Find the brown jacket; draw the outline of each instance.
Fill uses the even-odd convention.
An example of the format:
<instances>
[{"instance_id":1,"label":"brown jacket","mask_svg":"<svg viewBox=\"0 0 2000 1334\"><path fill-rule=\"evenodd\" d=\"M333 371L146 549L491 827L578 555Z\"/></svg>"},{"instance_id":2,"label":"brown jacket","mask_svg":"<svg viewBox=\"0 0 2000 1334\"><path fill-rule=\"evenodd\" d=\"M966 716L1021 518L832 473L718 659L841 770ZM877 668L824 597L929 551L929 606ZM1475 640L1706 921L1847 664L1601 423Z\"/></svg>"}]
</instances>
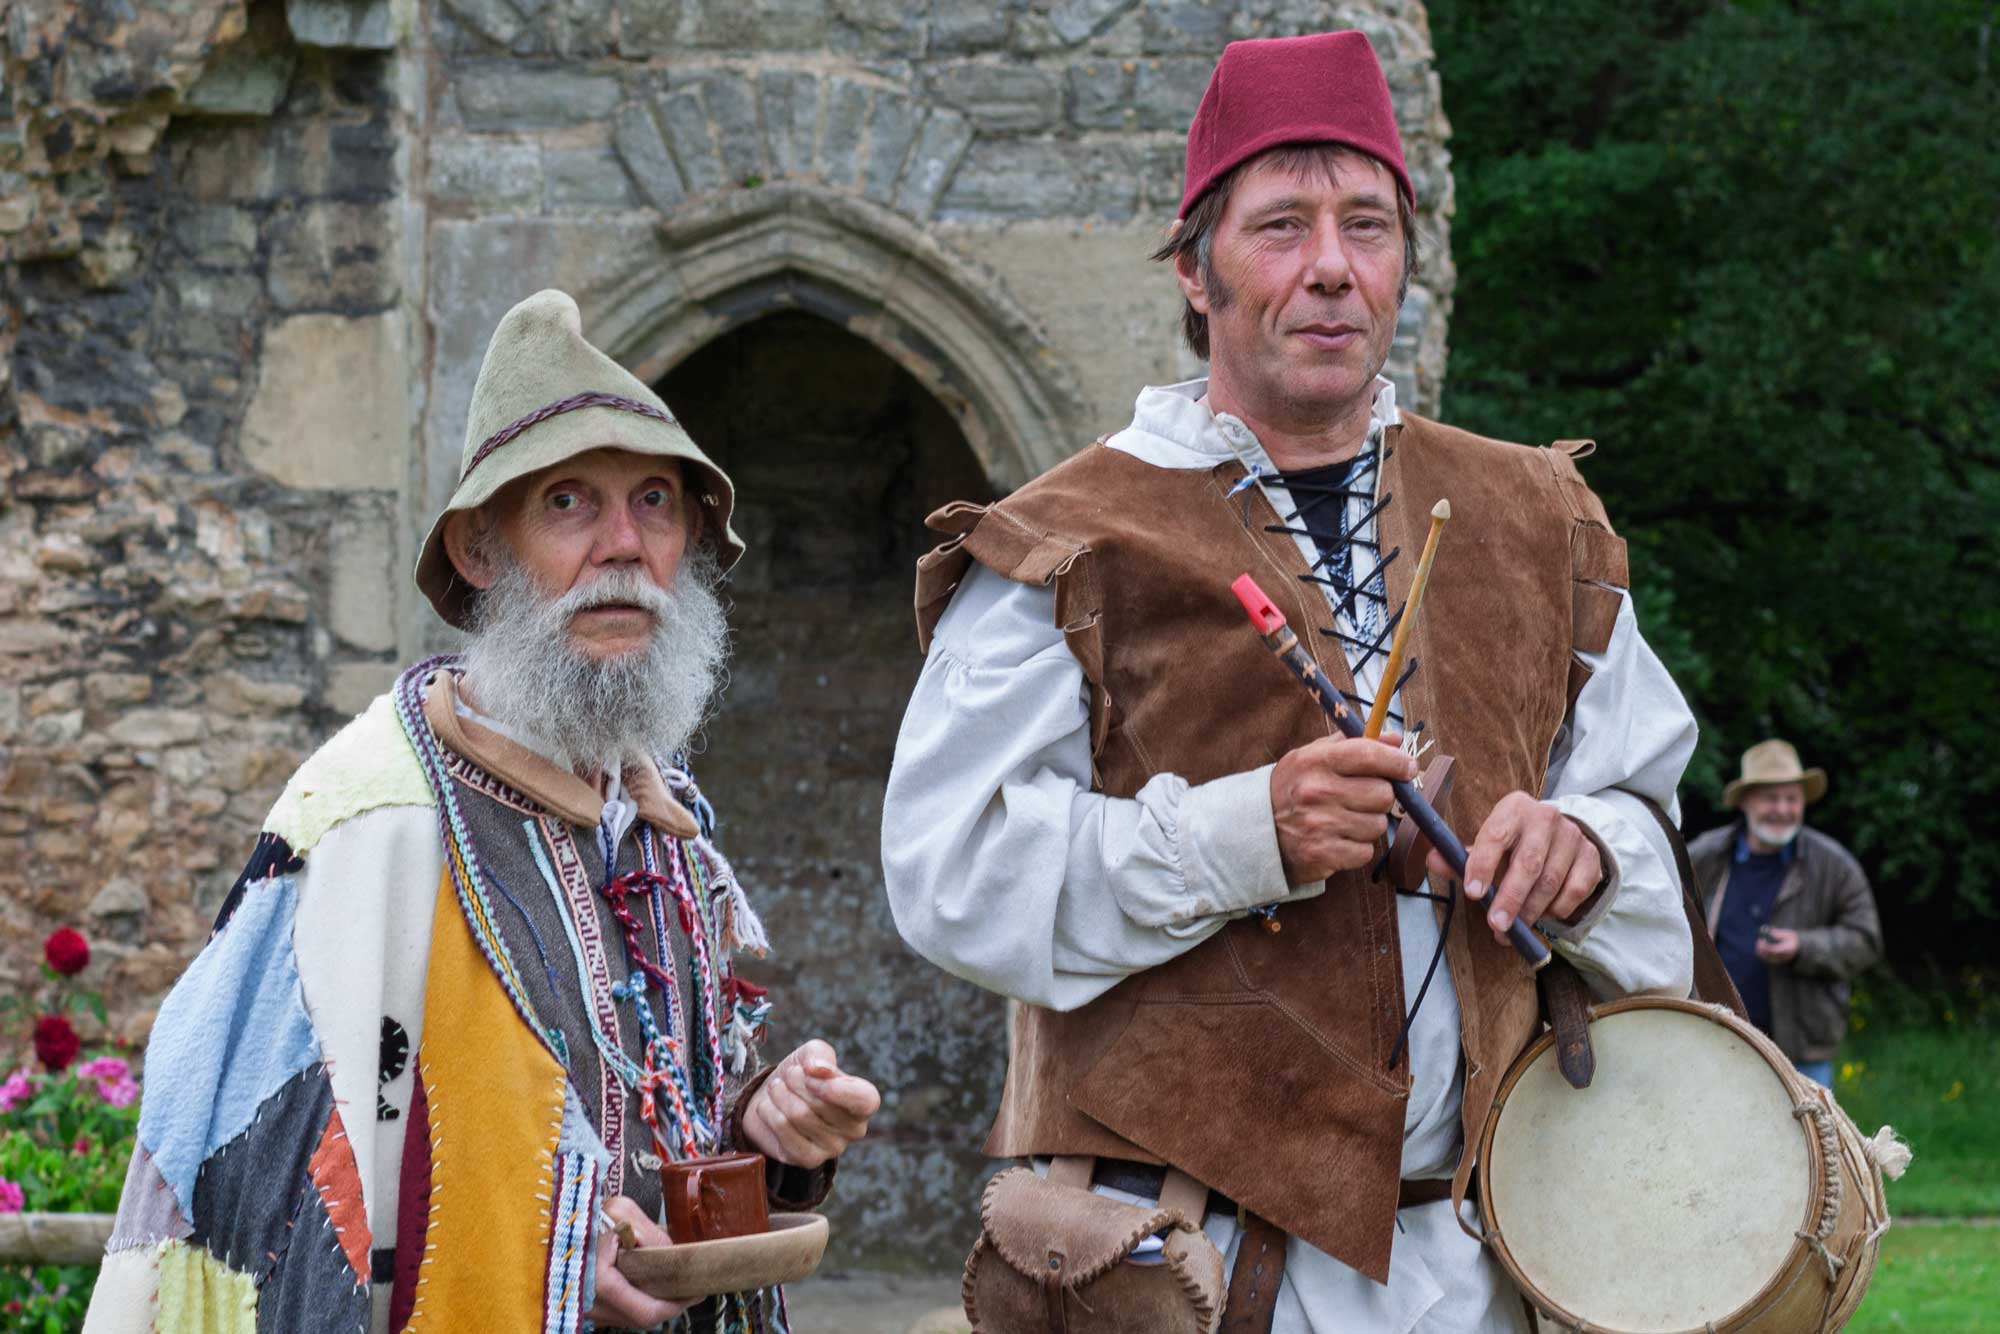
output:
<instances>
[{"instance_id":1,"label":"brown jacket","mask_svg":"<svg viewBox=\"0 0 2000 1334\"><path fill-rule=\"evenodd\" d=\"M1091 1154L1169 1163L1379 1281L1388 1273L1409 1077L1406 1060L1389 1065L1404 1005L1392 889L1357 871L1336 877L1323 896L1285 906L1279 934L1244 920L1068 1014L1023 1005L1017 1012L1006 1088L987 1151L996 1155ZM1234 462L1206 471L1156 468L1103 445L1086 450L994 506L948 505L929 521L952 538L919 562L918 613L924 640L973 559L1018 582L1055 585L1057 620L1089 683L1094 786L1125 798L1164 771L1197 783L1263 765L1332 729L1318 707L1247 625L1228 585L1246 569L1256 576L1336 684L1352 685L1326 603L1260 490L1229 496L1244 470ZM1447 817L1468 835L1508 790L1540 792L1551 744L1585 675L1571 651L1606 647L1626 577L1624 550L1565 450L1523 449L1408 416L1387 434L1381 527L1391 605L1403 603L1434 502L1450 495L1454 523L1434 567L1412 651L1422 667L1404 688L1405 710L1459 766ZM1463 1126L1469 1143L1486 1116L1498 1079L1538 1026L1533 977L1515 954L1459 911L1446 938L1451 974L1459 992L1466 1068Z\"/></svg>"},{"instance_id":2,"label":"brown jacket","mask_svg":"<svg viewBox=\"0 0 2000 1334\"><path fill-rule=\"evenodd\" d=\"M1845 1034L1852 978L1880 959L1883 945L1878 911L1866 877L1856 859L1835 840L1807 826L1798 833L1796 849L1773 906L1770 925L1798 931L1800 951L1791 964L1769 968L1773 1041L1794 1062L1831 1060ZM1741 819L1695 838L1688 850L1711 935L1717 929Z\"/></svg>"}]
</instances>

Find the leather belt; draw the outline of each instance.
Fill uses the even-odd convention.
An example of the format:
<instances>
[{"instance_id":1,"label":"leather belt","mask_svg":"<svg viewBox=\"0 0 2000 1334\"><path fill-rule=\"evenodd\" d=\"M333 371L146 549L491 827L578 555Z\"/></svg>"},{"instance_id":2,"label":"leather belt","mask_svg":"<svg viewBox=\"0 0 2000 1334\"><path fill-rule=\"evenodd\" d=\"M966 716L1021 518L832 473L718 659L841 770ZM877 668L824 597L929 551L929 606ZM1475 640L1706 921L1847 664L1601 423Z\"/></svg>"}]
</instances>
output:
<instances>
[{"instance_id":1,"label":"leather belt","mask_svg":"<svg viewBox=\"0 0 2000 1334\"><path fill-rule=\"evenodd\" d=\"M1220 1334L1269 1334L1273 1324L1277 1295L1284 1280L1287 1238L1280 1229L1255 1213L1243 1212L1231 1198L1211 1189L1205 1214L1233 1216L1239 1224L1237 1257L1230 1276ZM1098 1158L1092 1172L1092 1182L1152 1201L1160 1198L1168 1169L1129 1160ZM1451 1179L1401 1180L1398 1193L1398 1209L1449 1200L1453 1184Z\"/></svg>"},{"instance_id":2,"label":"leather belt","mask_svg":"<svg viewBox=\"0 0 2000 1334\"><path fill-rule=\"evenodd\" d=\"M1163 1188L1166 1169L1162 1166L1109 1158L1098 1158L1092 1178L1093 1184L1106 1186L1149 1200L1158 1200ZM1399 1181L1398 1210L1449 1199L1452 1185L1450 1178ZM1235 1201L1221 1192L1211 1190L1206 1211L1208 1215L1236 1216L1239 1211Z\"/></svg>"},{"instance_id":3,"label":"leather belt","mask_svg":"<svg viewBox=\"0 0 2000 1334\"><path fill-rule=\"evenodd\" d=\"M1278 1228L1254 1213L1242 1216L1237 1258L1231 1273L1219 1334L1269 1334L1273 1326L1277 1296L1284 1279L1287 1238Z\"/></svg>"}]
</instances>

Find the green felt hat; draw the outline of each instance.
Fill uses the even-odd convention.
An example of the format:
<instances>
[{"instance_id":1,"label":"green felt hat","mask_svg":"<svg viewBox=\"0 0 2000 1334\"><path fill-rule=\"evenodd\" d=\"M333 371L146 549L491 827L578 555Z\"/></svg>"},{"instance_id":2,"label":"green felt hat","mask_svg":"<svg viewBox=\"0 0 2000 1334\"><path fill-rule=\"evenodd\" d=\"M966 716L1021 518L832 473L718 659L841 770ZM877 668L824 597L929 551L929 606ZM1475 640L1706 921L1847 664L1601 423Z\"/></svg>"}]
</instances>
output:
<instances>
[{"instance_id":1,"label":"green felt hat","mask_svg":"<svg viewBox=\"0 0 2000 1334\"><path fill-rule=\"evenodd\" d=\"M445 549L442 530L452 512L477 509L510 482L586 452L609 448L682 460L687 487L702 506L702 535L726 571L742 556L745 547L730 525L735 494L730 479L698 447L655 392L584 338L579 310L570 295L552 288L525 299L503 317L489 343L473 394L457 488L429 532L414 572L417 584L448 624L466 628L474 588L458 575Z\"/></svg>"}]
</instances>

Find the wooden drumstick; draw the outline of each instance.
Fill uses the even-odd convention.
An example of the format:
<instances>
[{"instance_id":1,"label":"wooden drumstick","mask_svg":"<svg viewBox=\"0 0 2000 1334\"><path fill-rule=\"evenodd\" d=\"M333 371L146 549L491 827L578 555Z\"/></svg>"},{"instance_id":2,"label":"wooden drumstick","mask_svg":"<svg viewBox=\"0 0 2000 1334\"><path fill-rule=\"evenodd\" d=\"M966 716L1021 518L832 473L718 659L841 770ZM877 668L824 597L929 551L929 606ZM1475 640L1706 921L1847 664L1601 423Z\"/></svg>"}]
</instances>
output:
<instances>
[{"instance_id":1,"label":"wooden drumstick","mask_svg":"<svg viewBox=\"0 0 2000 1334\"><path fill-rule=\"evenodd\" d=\"M1440 499L1431 511L1431 523L1428 535L1382 676L1381 681L1365 724L1363 735L1371 739L1378 738L1385 723L1389 704L1404 661L1412 629L1444 526L1452 514L1449 499Z\"/></svg>"}]
</instances>

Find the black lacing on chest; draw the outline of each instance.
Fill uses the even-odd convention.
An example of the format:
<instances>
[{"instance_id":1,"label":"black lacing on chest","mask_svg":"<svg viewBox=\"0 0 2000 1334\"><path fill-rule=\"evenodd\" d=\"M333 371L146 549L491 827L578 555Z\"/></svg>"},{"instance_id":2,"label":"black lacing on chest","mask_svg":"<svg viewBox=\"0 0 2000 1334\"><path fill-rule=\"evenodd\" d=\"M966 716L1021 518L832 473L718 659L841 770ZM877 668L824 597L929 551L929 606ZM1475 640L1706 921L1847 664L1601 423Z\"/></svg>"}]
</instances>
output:
<instances>
[{"instance_id":1,"label":"black lacing on chest","mask_svg":"<svg viewBox=\"0 0 2000 1334\"><path fill-rule=\"evenodd\" d=\"M1379 447L1370 443L1343 467L1336 466L1279 474L1294 501L1292 511L1277 524L1263 526L1266 532L1310 538L1319 554L1300 579L1332 590L1334 608L1367 637L1357 641L1334 630L1325 632L1370 655L1386 650L1393 631L1385 580L1386 569L1400 554L1398 549L1383 557L1378 538L1363 536L1393 497L1393 493L1374 494ZM1375 559L1372 570L1357 583L1352 549L1360 545ZM1349 520L1350 503L1364 501L1368 506L1358 518Z\"/></svg>"},{"instance_id":2,"label":"black lacing on chest","mask_svg":"<svg viewBox=\"0 0 2000 1334\"><path fill-rule=\"evenodd\" d=\"M1322 635L1337 641L1356 679L1375 658L1386 655L1406 608L1389 611L1385 570L1400 554L1400 546L1382 555L1378 517L1394 497L1391 491L1375 497L1374 473L1393 453L1370 441L1344 468L1330 467L1277 475L1292 498L1292 510L1277 523L1263 525L1264 532L1309 539L1319 555L1298 579L1331 591L1335 617L1332 627L1319 629ZM1415 999L1402 1021L1388 1065L1393 1070L1402 1059L1415 1018L1425 1000L1440 963L1455 910L1457 894L1395 889L1395 894L1444 904L1444 915L1436 945ZM1357 583L1355 578L1353 549L1358 545L1375 558L1371 571ZM1411 657L1396 680L1385 685L1392 699L1418 670L1418 659ZM1255 469L1238 484L1238 490L1265 486L1266 476ZM1341 692L1365 714L1374 702L1352 691ZM1348 518L1351 501L1368 501L1368 507L1353 521ZM1387 854L1370 871L1379 882L1387 875ZM1426 725L1421 720L1405 728L1409 736L1420 736ZM1351 635L1339 628L1342 614L1361 635ZM1251 522L1246 495L1244 521ZM1372 529L1378 536L1359 535Z\"/></svg>"}]
</instances>

